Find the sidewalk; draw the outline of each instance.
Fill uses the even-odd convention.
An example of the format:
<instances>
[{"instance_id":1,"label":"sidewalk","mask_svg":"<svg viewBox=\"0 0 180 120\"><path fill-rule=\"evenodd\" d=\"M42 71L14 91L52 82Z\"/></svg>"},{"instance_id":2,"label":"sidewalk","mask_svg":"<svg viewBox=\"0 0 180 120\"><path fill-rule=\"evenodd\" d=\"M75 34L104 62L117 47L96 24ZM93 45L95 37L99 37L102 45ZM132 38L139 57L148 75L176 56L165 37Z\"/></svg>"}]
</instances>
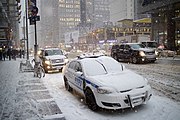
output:
<instances>
[{"instance_id":1,"label":"sidewalk","mask_svg":"<svg viewBox=\"0 0 180 120\"><path fill-rule=\"evenodd\" d=\"M10 60L4 61L0 61L0 78L1 76L0 85L0 120L52 120L65 120L65 118L59 107L57 105L53 98L50 94L48 90L43 83L41 79L33 77L33 72L19 72L19 66L22 59L17 59L15 62L14 60L8 61Z\"/></svg>"}]
</instances>

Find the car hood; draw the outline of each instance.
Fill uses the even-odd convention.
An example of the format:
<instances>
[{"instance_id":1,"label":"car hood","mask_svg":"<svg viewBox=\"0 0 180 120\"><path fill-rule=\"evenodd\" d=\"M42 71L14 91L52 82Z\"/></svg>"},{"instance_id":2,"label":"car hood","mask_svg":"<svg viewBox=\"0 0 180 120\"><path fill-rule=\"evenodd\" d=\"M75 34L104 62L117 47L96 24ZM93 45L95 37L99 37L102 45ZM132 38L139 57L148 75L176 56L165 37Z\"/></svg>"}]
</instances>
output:
<instances>
[{"instance_id":1,"label":"car hood","mask_svg":"<svg viewBox=\"0 0 180 120\"><path fill-rule=\"evenodd\" d=\"M66 57L63 55L52 55L50 56L46 56L46 59L51 59L49 60L56 59L64 59Z\"/></svg>"},{"instance_id":2,"label":"car hood","mask_svg":"<svg viewBox=\"0 0 180 120\"><path fill-rule=\"evenodd\" d=\"M150 52L154 51L154 49L148 48L140 48L138 49L146 52Z\"/></svg>"},{"instance_id":3,"label":"car hood","mask_svg":"<svg viewBox=\"0 0 180 120\"><path fill-rule=\"evenodd\" d=\"M117 90L117 91L121 91L128 90L144 86L147 84L146 80L141 76L131 71L127 70L125 71L124 71L120 73L110 73L110 74L94 76L89 79L93 79L91 80L96 81L98 82L94 84L98 84L98 86L112 87L113 88Z\"/></svg>"}]
</instances>

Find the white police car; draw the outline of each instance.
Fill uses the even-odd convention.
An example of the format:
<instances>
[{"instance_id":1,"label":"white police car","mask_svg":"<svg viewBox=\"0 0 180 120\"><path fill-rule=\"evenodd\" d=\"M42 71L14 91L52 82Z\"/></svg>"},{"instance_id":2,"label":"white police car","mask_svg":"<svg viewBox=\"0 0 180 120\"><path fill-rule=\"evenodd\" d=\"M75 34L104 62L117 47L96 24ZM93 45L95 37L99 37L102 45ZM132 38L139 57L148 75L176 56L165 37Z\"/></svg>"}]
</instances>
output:
<instances>
[{"instance_id":1,"label":"white police car","mask_svg":"<svg viewBox=\"0 0 180 120\"><path fill-rule=\"evenodd\" d=\"M106 56L92 56L88 57L83 57L85 58L80 57L69 62L66 66L63 71L63 75L65 87L68 91L70 91L74 90L79 93L84 97L89 108L93 110L98 110L99 107L109 109L119 109L137 106L147 102L150 98L152 94L151 92L151 88L146 79L139 75L125 68L125 66L119 63L114 59L110 57Z\"/></svg>"}]
</instances>

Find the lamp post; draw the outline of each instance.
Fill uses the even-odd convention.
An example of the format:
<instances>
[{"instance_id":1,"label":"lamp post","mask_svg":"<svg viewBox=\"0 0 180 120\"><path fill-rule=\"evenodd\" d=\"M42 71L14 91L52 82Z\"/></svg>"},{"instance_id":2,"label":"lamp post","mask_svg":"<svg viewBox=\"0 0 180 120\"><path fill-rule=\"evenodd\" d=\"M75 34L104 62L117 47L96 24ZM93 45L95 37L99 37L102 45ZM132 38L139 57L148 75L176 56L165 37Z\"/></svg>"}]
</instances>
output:
<instances>
[{"instance_id":1,"label":"lamp post","mask_svg":"<svg viewBox=\"0 0 180 120\"><path fill-rule=\"evenodd\" d=\"M27 53L27 60L29 60L29 46L28 43L29 45L28 40L28 22L27 13L28 15L27 6L27 2L29 1L26 0L25 2L25 6L26 20L26 39Z\"/></svg>"}]
</instances>

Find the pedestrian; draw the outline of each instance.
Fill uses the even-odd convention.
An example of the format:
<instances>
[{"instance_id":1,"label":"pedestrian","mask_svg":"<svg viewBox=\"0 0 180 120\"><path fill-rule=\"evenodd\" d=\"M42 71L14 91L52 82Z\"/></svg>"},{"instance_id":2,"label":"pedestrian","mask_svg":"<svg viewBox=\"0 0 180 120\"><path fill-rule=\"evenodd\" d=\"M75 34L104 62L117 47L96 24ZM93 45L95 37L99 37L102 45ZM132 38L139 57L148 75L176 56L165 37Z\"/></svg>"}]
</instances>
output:
<instances>
[{"instance_id":1,"label":"pedestrian","mask_svg":"<svg viewBox=\"0 0 180 120\"><path fill-rule=\"evenodd\" d=\"M7 54L5 49L4 49L2 54L3 56L3 57L4 62L6 58L6 54Z\"/></svg>"},{"instance_id":2,"label":"pedestrian","mask_svg":"<svg viewBox=\"0 0 180 120\"><path fill-rule=\"evenodd\" d=\"M24 59L25 57L25 52L26 51L22 50L22 55Z\"/></svg>"},{"instance_id":3,"label":"pedestrian","mask_svg":"<svg viewBox=\"0 0 180 120\"><path fill-rule=\"evenodd\" d=\"M1 47L0 50L0 60L2 60L2 52L3 52Z\"/></svg>"},{"instance_id":4,"label":"pedestrian","mask_svg":"<svg viewBox=\"0 0 180 120\"><path fill-rule=\"evenodd\" d=\"M7 55L9 59L10 61L11 59L12 52L10 48L9 48L7 52Z\"/></svg>"},{"instance_id":5,"label":"pedestrian","mask_svg":"<svg viewBox=\"0 0 180 120\"><path fill-rule=\"evenodd\" d=\"M20 58L22 58L22 52L20 48L19 53Z\"/></svg>"},{"instance_id":6,"label":"pedestrian","mask_svg":"<svg viewBox=\"0 0 180 120\"><path fill-rule=\"evenodd\" d=\"M12 49L12 57L15 61L16 59L16 50L14 49Z\"/></svg>"}]
</instances>

